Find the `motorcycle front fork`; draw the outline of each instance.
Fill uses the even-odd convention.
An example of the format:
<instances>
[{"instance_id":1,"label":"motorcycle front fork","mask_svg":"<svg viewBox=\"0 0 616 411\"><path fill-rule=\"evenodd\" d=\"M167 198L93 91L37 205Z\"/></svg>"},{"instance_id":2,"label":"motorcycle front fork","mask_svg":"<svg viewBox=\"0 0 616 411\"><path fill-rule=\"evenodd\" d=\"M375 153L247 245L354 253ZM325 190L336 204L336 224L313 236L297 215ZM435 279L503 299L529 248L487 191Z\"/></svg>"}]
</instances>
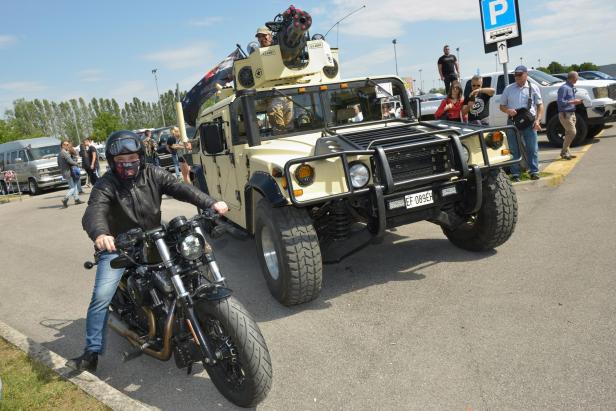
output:
<instances>
[{"instance_id":1,"label":"motorcycle front fork","mask_svg":"<svg viewBox=\"0 0 616 411\"><path fill-rule=\"evenodd\" d=\"M171 280L177 296L177 301L184 310L186 314L186 319L188 327L203 355L205 364L212 365L217 363L215 351L205 336L195 313L192 299L189 292L185 288L177 269L173 264L169 249L161 235L160 237L155 239L155 243L164 264L171 274ZM218 270L219 277L224 281Z\"/></svg>"}]
</instances>

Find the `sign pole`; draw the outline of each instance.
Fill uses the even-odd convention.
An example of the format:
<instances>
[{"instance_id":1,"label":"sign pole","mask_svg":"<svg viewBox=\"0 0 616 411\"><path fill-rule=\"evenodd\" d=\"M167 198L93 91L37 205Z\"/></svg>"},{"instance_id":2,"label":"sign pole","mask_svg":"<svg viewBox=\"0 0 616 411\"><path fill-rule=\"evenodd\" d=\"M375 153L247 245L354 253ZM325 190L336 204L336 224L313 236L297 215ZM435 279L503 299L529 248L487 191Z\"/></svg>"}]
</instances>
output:
<instances>
[{"instance_id":1,"label":"sign pole","mask_svg":"<svg viewBox=\"0 0 616 411\"><path fill-rule=\"evenodd\" d=\"M507 63L503 63L504 81L505 87L509 85L509 81L508 70Z\"/></svg>"}]
</instances>

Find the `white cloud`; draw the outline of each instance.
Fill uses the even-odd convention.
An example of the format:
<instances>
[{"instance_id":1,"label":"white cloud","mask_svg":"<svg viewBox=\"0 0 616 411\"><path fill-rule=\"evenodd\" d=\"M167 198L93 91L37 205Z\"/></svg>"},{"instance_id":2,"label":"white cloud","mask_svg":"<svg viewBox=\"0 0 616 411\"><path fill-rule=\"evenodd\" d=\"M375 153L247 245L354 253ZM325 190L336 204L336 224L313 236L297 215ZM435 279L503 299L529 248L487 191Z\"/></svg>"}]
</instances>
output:
<instances>
[{"instance_id":1,"label":"white cloud","mask_svg":"<svg viewBox=\"0 0 616 411\"><path fill-rule=\"evenodd\" d=\"M224 18L219 16L209 16L211 17L206 17L202 19L193 19L188 22L189 27L190 26L199 27L208 27L221 22L224 21Z\"/></svg>"},{"instance_id":2,"label":"white cloud","mask_svg":"<svg viewBox=\"0 0 616 411\"><path fill-rule=\"evenodd\" d=\"M424 21L440 22L445 21L458 21L479 18L479 7L475 1L443 0L438 1L430 0L423 0L410 2L395 0L334 0L335 8L330 14L330 24L334 24L339 19L359 8L365 3L365 8L360 10L340 23L340 31L360 36L383 38L390 38L401 35L406 31L405 26L412 23Z\"/></svg>"},{"instance_id":3,"label":"white cloud","mask_svg":"<svg viewBox=\"0 0 616 411\"><path fill-rule=\"evenodd\" d=\"M16 43L17 41L17 37L12 35L1 35L0 33L0 48L2 48L10 46Z\"/></svg>"},{"instance_id":4,"label":"white cloud","mask_svg":"<svg viewBox=\"0 0 616 411\"><path fill-rule=\"evenodd\" d=\"M144 59L158 63L169 69L181 69L195 67L203 67L205 62L212 60L212 55L209 43L205 42L199 42L180 48L172 48L146 54L141 57Z\"/></svg>"},{"instance_id":5,"label":"white cloud","mask_svg":"<svg viewBox=\"0 0 616 411\"><path fill-rule=\"evenodd\" d=\"M146 84L144 81L136 80L126 81L118 85L118 87L107 92L108 98L115 98L119 102L131 101L133 97L144 98L155 98L156 92L154 85Z\"/></svg>"},{"instance_id":6,"label":"white cloud","mask_svg":"<svg viewBox=\"0 0 616 411\"><path fill-rule=\"evenodd\" d=\"M35 81L16 81L12 82L0 83L0 90L4 90L16 94L23 94L34 93L42 91L47 89L47 87L40 83Z\"/></svg>"},{"instance_id":7,"label":"white cloud","mask_svg":"<svg viewBox=\"0 0 616 411\"><path fill-rule=\"evenodd\" d=\"M102 80L102 70L98 69L87 69L80 71L78 74L80 81L85 82L98 82Z\"/></svg>"}]
</instances>

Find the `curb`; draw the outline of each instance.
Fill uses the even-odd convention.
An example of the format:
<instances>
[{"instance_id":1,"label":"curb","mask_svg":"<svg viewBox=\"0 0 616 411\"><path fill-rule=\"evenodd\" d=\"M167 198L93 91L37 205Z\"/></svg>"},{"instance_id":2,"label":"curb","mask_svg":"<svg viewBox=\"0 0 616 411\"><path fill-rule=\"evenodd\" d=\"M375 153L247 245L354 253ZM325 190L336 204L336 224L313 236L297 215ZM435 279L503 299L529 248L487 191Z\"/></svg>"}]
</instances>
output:
<instances>
[{"instance_id":1,"label":"curb","mask_svg":"<svg viewBox=\"0 0 616 411\"><path fill-rule=\"evenodd\" d=\"M550 175L534 181L527 180L516 183L513 184L516 186L523 186L533 184L531 185L542 186L555 187L559 185L564 181L566 176L572 171L585 154L592 146L592 144L586 144L578 150L571 152L578 157L570 160L555 159L540 172L550 173ZM595 138L600 138L604 131L598 134Z\"/></svg>"},{"instance_id":2,"label":"curb","mask_svg":"<svg viewBox=\"0 0 616 411\"><path fill-rule=\"evenodd\" d=\"M114 410L123 411L138 411L153 410L158 409L142 403L126 395L120 391L112 387L93 374L84 371L79 373L65 366L67 359L49 350L8 325L0 320L0 336L23 351L31 358L43 364L51 369L65 379L76 385L81 389L107 406Z\"/></svg>"}]
</instances>

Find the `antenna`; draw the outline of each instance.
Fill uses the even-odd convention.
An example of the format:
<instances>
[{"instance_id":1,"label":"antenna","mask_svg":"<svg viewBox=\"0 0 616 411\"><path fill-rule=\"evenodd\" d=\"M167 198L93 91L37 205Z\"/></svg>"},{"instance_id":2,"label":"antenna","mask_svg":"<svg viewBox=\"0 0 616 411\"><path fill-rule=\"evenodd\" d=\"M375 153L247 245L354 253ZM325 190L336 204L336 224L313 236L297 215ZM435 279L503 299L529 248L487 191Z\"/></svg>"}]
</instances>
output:
<instances>
[{"instance_id":1,"label":"antenna","mask_svg":"<svg viewBox=\"0 0 616 411\"><path fill-rule=\"evenodd\" d=\"M362 5L362 6L346 15L334 23L331 28L327 31L323 37L325 38L330 31L335 27L339 25L340 21L341 22L352 15L356 13L362 9L366 7L366 5ZM338 44L335 45L338 46Z\"/></svg>"}]
</instances>

